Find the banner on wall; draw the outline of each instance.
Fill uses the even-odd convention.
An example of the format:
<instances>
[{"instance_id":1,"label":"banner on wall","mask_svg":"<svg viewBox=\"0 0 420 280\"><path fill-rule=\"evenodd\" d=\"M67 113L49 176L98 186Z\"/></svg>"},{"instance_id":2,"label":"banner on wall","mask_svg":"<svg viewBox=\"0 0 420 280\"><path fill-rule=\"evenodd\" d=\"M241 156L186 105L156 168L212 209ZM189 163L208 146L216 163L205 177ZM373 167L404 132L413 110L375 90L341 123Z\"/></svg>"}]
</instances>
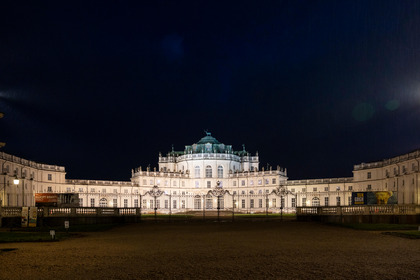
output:
<instances>
[{"instance_id":1,"label":"banner on wall","mask_svg":"<svg viewBox=\"0 0 420 280\"><path fill-rule=\"evenodd\" d=\"M21 227L27 227L28 225L28 219L29 211L29 207L22 207L21 222Z\"/></svg>"},{"instance_id":2,"label":"banner on wall","mask_svg":"<svg viewBox=\"0 0 420 280\"><path fill-rule=\"evenodd\" d=\"M378 191L374 192L353 192L352 195L352 205L380 205L393 204L397 204L397 200L396 193L391 191Z\"/></svg>"},{"instance_id":3,"label":"banner on wall","mask_svg":"<svg viewBox=\"0 0 420 280\"><path fill-rule=\"evenodd\" d=\"M29 213L28 226L31 227L36 227L37 223L37 209L39 208L35 207L30 207L29 209Z\"/></svg>"}]
</instances>

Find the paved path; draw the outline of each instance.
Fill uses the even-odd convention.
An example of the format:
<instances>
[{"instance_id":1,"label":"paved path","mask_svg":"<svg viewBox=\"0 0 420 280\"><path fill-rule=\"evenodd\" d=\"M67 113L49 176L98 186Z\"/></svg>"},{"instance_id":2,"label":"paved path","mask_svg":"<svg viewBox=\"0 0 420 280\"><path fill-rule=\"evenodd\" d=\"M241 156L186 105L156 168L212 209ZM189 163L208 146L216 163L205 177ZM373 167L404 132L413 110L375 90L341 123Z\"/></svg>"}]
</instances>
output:
<instances>
[{"instance_id":1,"label":"paved path","mask_svg":"<svg viewBox=\"0 0 420 280\"><path fill-rule=\"evenodd\" d=\"M119 227L105 232L84 234L87 236L53 243L18 243L0 244L0 249L9 248L18 248L14 251L0 253L0 279L420 279L420 240L413 240L384 235L377 232L361 231L312 223L288 222L239 222L237 223L184 223L136 224Z\"/></svg>"}]
</instances>

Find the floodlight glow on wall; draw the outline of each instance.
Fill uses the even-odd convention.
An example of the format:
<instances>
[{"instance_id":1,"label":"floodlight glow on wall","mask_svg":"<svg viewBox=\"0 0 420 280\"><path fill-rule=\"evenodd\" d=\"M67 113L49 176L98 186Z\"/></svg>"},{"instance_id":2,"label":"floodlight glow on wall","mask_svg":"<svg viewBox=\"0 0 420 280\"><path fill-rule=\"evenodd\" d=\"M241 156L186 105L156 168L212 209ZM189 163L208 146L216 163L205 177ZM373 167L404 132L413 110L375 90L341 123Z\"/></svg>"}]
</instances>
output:
<instances>
[{"instance_id":1,"label":"floodlight glow on wall","mask_svg":"<svg viewBox=\"0 0 420 280\"><path fill-rule=\"evenodd\" d=\"M18 185L19 183L19 179L15 178L13 181L14 185Z\"/></svg>"}]
</instances>

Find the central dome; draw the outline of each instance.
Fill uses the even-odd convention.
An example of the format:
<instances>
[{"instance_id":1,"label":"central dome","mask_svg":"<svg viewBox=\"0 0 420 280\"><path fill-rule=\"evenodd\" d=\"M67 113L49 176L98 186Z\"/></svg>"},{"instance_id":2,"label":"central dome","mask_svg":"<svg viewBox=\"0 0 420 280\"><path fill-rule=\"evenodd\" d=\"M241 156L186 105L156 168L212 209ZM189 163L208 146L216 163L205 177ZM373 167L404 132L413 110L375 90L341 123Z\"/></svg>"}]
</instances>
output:
<instances>
[{"instance_id":1,"label":"central dome","mask_svg":"<svg viewBox=\"0 0 420 280\"><path fill-rule=\"evenodd\" d=\"M201 140L196 143L199 144L208 144L206 143L215 144L220 144L220 142L215 138L211 136L211 133L207 132L205 133L208 134L204 137L200 139Z\"/></svg>"}]
</instances>

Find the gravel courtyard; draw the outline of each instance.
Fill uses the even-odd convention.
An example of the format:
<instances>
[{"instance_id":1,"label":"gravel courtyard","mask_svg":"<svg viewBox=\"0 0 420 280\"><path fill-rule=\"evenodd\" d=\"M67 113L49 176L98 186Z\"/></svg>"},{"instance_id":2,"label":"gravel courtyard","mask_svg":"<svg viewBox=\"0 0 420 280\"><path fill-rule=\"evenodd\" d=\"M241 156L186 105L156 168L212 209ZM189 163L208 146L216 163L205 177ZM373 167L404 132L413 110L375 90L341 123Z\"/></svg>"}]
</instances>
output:
<instances>
[{"instance_id":1,"label":"gravel courtyard","mask_svg":"<svg viewBox=\"0 0 420 280\"><path fill-rule=\"evenodd\" d=\"M93 233L83 233L84 236L58 242L30 243L0 243L0 249L13 248L18 250L0 252L0 279L420 279L420 240L413 240L384 235L379 232L358 231L350 229L313 223L290 222L280 222L194 223L149 223L126 225L105 232Z\"/></svg>"}]
</instances>

